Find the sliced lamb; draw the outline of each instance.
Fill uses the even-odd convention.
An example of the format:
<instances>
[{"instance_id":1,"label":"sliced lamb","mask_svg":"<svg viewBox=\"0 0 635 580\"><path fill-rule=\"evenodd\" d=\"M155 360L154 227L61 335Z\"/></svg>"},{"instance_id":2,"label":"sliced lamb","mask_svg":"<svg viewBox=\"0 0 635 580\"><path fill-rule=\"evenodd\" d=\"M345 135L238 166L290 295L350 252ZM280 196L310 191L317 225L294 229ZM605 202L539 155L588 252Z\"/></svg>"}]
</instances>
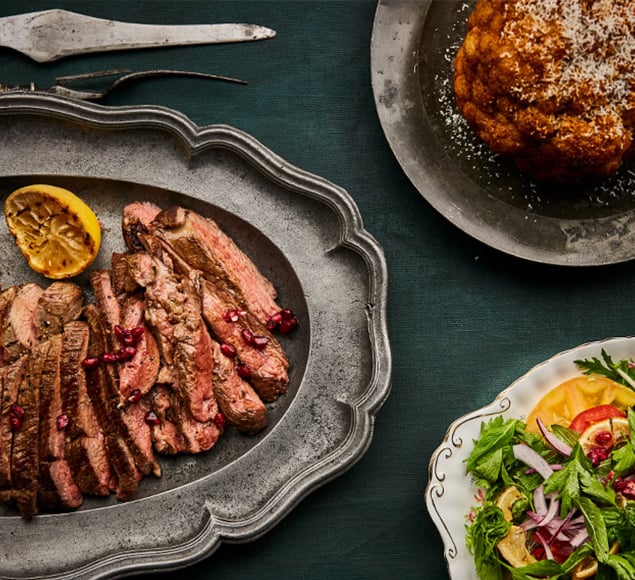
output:
<instances>
[{"instance_id":1,"label":"sliced lamb","mask_svg":"<svg viewBox=\"0 0 635 580\"><path fill-rule=\"evenodd\" d=\"M218 406L215 399L212 378L214 363L211 350L211 339L201 315L200 299L189 279L185 277L178 277L163 261L144 253L131 255L131 269L138 283L145 288L144 298L146 318L158 339L162 356L167 364L173 368L173 389L196 421L205 422L212 420L218 412Z\"/></svg>"},{"instance_id":2,"label":"sliced lamb","mask_svg":"<svg viewBox=\"0 0 635 580\"><path fill-rule=\"evenodd\" d=\"M44 291L38 301L34 316L34 322L39 340L61 333L65 324L79 318L84 304L84 294L81 288L72 282L62 281L54 281Z\"/></svg>"},{"instance_id":3,"label":"sliced lamb","mask_svg":"<svg viewBox=\"0 0 635 580\"><path fill-rule=\"evenodd\" d=\"M68 324L64 327L62 352L60 364L62 403L62 410L69 418L69 423L66 429L66 452L75 480L84 494L91 495L108 495L115 487L115 479L105 447L105 441L88 394L83 362L87 357L89 337L89 327L85 322L76 321Z\"/></svg>"},{"instance_id":4,"label":"sliced lamb","mask_svg":"<svg viewBox=\"0 0 635 580\"><path fill-rule=\"evenodd\" d=\"M222 353L221 346L218 342L213 341L213 351L215 363L214 372L214 391L221 410L229 423L241 431L250 434L254 434L265 428L267 424L267 408L249 383L240 377L232 360Z\"/></svg>"},{"instance_id":5,"label":"sliced lamb","mask_svg":"<svg viewBox=\"0 0 635 580\"><path fill-rule=\"evenodd\" d=\"M0 334L0 358L4 365L12 362L25 352L31 349L38 341L34 318L38 301L45 289L35 283L28 283L19 287L3 319Z\"/></svg>"},{"instance_id":6,"label":"sliced lamb","mask_svg":"<svg viewBox=\"0 0 635 580\"><path fill-rule=\"evenodd\" d=\"M128 248L134 252L143 250L144 247L139 238L139 234L145 233L149 233L151 225L154 220L161 210L158 206L150 202L133 202L124 208L122 219L122 229L124 240Z\"/></svg>"},{"instance_id":7,"label":"sliced lamb","mask_svg":"<svg viewBox=\"0 0 635 580\"><path fill-rule=\"evenodd\" d=\"M260 397L267 402L273 401L286 391L288 380L288 360L278 340L270 333L247 311L242 311L229 301L226 293L216 287L204 278L200 283L203 316L219 341L232 347L241 363L248 371L249 380ZM260 344L255 338L261 339Z\"/></svg>"},{"instance_id":8,"label":"sliced lamb","mask_svg":"<svg viewBox=\"0 0 635 580\"><path fill-rule=\"evenodd\" d=\"M19 390L28 367L28 356L24 355L13 363L0 369L0 377L2 381L2 400L0 408L0 500L7 503L11 498L12 483L11 460L11 452L13 444L14 429L16 425L16 411L21 412L12 406L18 402Z\"/></svg>"},{"instance_id":9,"label":"sliced lamb","mask_svg":"<svg viewBox=\"0 0 635 580\"><path fill-rule=\"evenodd\" d=\"M182 259L192 267L200 271L211 281L220 287L227 288L244 307L252 312L264 324L281 310L275 301L276 291L272 283L261 273L253 262L218 225L215 221L183 208L173 207L160 212L152 223L151 232L169 244Z\"/></svg>"},{"instance_id":10,"label":"sliced lamb","mask_svg":"<svg viewBox=\"0 0 635 580\"><path fill-rule=\"evenodd\" d=\"M123 499L128 499L136 493L141 475L152 473L160 476L160 467L152 449L150 429L148 425L132 419L136 413L128 414L122 407L117 381L117 370L115 364L100 363L89 366L86 370L87 381L90 386L89 393L99 421L106 436L106 443L118 480L117 496ZM101 311L96 304L90 304L85 309L85 315L90 328L89 359L95 359L102 355L107 348L108 338Z\"/></svg>"},{"instance_id":11,"label":"sliced lamb","mask_svg":"<svg viewBox=\"0 0 635 580\"><path fill-rule=\"evenodd\" d=\"M153 444L158 453L169 455L174 455L185 450L185 446L184 441L175 423L171 419L172 413L172 404L169 387L164 384L159 383L153 389L149 396L151 408L157 419L151 422L151 427Z\"/></svg>"},{"instance_id":12,"label":"sliced lamb","mask_svg":"<svg viewBox=\"0 0 635 580\"><path fill-rule=\"evenodd\" d=\"M129 360L118 364L119 380L119 390L123 401L148 393L155 383L157 379L161 363L159 348L155 339L151 332L145 328L144 319L144 303L142 298L135 296L129 296L123 301L121 327L119 332L123 335L120 339L121 347L133 346L134 352Z\"/></svg>"},{"instance_id":13,"label":"sliced lamb","mask_svg":"<svg viewBox=\"0 0 635 580\"><path fill-rule=\"evenodd\" d=\"M280 343L252 313L238 307L228 290L217 286L202 276L200 271L193 268L174 252L172 247L162 241L159 252L164 261L168 259L179 274L191 280L200 298L203 317L216 338L235 355L234 361L239 361L242 366L243 372L247 371L251 383L260 397L267 402L272 402L285 392L288 384L288 361ZM156 247L153 236L143 236L144 242ZM250 423L249 417L245 417L244 422ZM243 423L236 416L233 420Z\"/></svg>"},{"instance_id":14,"label":"sliced lamb","mask_svg":"<svg viewBox=\"0 0 635 580\"><path fill-rule=\"evenodd\" d=\"M46 341L35 346L29 354L27 369L20 386L17 402L20 408L21 422L20 426L14 430L13 443L11 458L11 479L13 490L13 498L23 519L31 519L37 512L39 460L40 396L40 387L50 343Z\"/></svg>"},{"instance_id":15,"label":"sliced lamb","mask_svg":"<svg viewBox=\"0 0 635 580\"><path fill-rule=\"evenodd\" d=\"M74 509L83 504L83 495L73 478L71 469L64 455L65 441L65 423L67 419L62 412L59 369L61 356L62 336L57 334L49 339L49 346L43 368L40 384L39 488L38 489L38 506L48 511L63 509Z\"/></svg>"}]
</instances>

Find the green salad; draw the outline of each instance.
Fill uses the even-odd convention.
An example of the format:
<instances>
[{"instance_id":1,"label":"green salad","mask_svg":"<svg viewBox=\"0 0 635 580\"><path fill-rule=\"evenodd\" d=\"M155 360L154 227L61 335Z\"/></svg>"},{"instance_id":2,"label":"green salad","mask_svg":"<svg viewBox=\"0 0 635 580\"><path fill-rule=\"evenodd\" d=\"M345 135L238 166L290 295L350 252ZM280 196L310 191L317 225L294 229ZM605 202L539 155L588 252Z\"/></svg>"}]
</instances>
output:
<instances>
[{"instance_id":1,"label":"green salad","mask_svg":"<svg viewBox=\"0 0 635 580\"><path fill-rule=\"evenodd\" d=\"M466 470L479 489L478 504L468 516L467 545L474 558L477 574L481 580L582 579L635 579L635 410L618 409L610 405L598 405L583 412L568 425L546 425L538 419L539 433L530 432L522 419L505 419L500 416L483 423L473 449L466 462ZM587 372L598 372L597 359L576 362Z\"/></svg>"}]
</instances>

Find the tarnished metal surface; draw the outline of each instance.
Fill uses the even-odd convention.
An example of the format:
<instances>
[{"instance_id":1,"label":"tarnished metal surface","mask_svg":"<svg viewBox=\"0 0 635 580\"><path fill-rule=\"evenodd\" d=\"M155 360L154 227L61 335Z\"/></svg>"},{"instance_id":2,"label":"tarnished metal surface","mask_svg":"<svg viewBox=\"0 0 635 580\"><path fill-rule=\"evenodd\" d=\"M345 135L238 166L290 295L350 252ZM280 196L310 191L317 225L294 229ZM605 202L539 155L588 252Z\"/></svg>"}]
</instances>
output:
<instances>
[{"instance_id":1,"label":"tarnished metal surface","mask_svg":"<svg viewBox=\"0 0 635 580\"><path fill-rule=\"evenodd\" d=\"M296 335L282 338L291 362L289 392L270 407L270 426L254 438L229 430L208 454L162 459L163 477L143 479L138 498L124 504L112 498L89 500L78 512L39 516L25 523L9 507L0 508L0 578L96 579L184 566L212 553L222 541L247 542L267 532L307 494L352 466L365 452L372 438L374 418L390 390L391 355L386 329L387 271L382 249L364 229L358 209L347 192L330 182L290 165L247 134L226 126L198 127L179 113L158 107L107 108L54 96L31 94L7 94L0 97L0 191L3 198L17 186L44 181L70 188L88 201L104 225L103 243L95 267L108 266L110 253L123 250L120 219L123 205L143 198L161 205L182 204L215 218L279 288L280 303L294 310L301 324ZM0 226L0 245L3 257L0 276L1 285L41 279L27 268L3 222Z\"/></svg>"},{"instance_id":2,"label":"tarnished metal surface","mask_svg":"<svg viewBox=\"0 0 635 580\"><path fill-rule=\"evenodd\" d=\"M119 50L187 45L243 42L268 39L275 36L275 31L259 25L240 23L230 23L191 25L164 25L142 24L109 20L87 16L60 9L54 9L0 18L0 45L12 48L30 57L37 62L48 62L72 55Z\"/></svg>"},{"instance_id":3,"label":"tarnished metal surface","mask_svg":"<svg viewBox=\"0 0 635 580\"><path fill-rule=\"evenodd\" d=\"M596 184L584 184L568 191L552 190L536 185L494 156L471 132L454 107L452 84L452 60L463 37L473 0L380 0L376 11L371 44L371 74L376 106L383 130L395 156L406 174L422 196L437 210L460 229L488 245L512 255L537 262L574 266L598 265L626 261L635 257L635 165L632 161L612 178Z\"/></svg>"}]
</instances>

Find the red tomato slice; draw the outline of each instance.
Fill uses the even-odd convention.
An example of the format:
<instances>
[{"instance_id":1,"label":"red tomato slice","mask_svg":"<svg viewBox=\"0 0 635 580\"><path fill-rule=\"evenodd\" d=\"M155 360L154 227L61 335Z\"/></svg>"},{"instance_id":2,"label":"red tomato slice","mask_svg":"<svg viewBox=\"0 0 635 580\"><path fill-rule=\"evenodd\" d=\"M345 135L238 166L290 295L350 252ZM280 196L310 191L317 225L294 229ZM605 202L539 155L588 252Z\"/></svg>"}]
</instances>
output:
<instances>
[{"instance_id":1,"label":"red tomato slice","mask_svg":"<svg viewBox=\"0 0 635 580\"><path fill-rule=\"evenodd\" d=\"M588 427L593 424L606 419L616 417L625 417L625 414L618 408L612 405L598 405L600 406L593 407L579 413L572 421L569 428L581 434Z\"/></svg>"}]
</instances>

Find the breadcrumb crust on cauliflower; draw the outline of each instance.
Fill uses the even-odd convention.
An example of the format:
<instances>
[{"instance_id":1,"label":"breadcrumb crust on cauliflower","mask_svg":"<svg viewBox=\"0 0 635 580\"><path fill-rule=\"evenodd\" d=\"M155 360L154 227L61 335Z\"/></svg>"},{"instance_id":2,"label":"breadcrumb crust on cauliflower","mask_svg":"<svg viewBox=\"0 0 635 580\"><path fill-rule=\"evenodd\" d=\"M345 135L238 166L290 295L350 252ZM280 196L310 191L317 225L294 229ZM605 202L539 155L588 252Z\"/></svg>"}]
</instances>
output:
<instances>
[{"instance_id":1,"label":"breadcrumb crust on cauliflower","mask_svg":"<svg viewBox=\"0 0 635 580\"><path fill-rule=\"evenodd\" d=\"M631 0L478 0L469 18L467 33L454 61L454 91L458 109L470 126L494 153L513 159L520 171L540 181L561 182L578 182L589 177L605 177L615 173L634 151L633 136L635 125L635 2Z\"/></svg>"}]
</instances>

